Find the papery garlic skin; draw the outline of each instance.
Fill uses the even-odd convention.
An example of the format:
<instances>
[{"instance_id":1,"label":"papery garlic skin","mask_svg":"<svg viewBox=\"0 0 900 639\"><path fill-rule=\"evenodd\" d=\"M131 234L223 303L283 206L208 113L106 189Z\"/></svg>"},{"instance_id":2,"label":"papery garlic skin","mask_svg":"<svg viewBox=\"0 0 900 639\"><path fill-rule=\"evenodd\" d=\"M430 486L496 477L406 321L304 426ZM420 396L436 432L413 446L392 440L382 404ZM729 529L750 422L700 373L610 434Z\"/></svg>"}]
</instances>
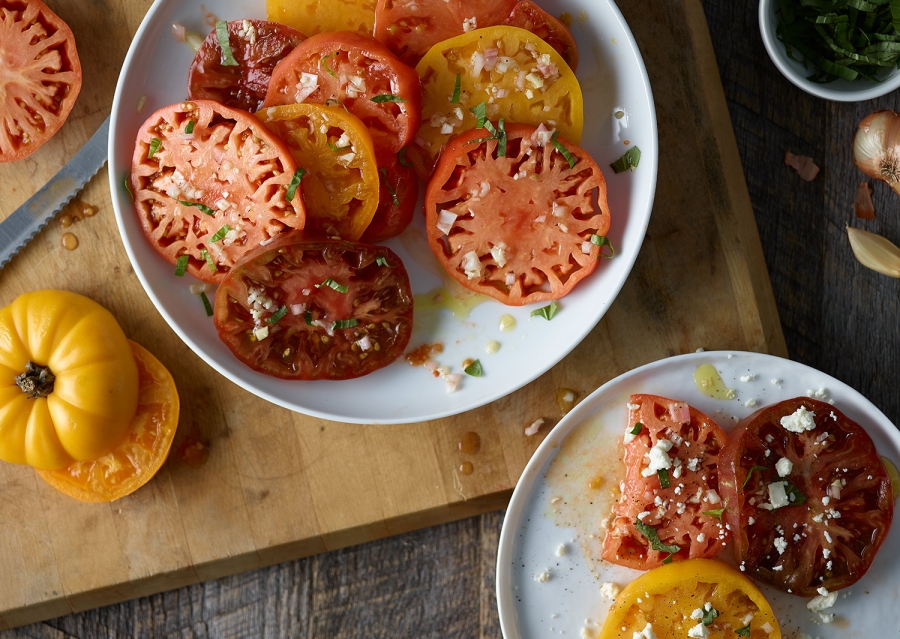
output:
<instances>
[{"instance_id":1,"label":"papery garlic skin","mask_svg":"<svg viewBox=\"0 0 900 639\"><path fill-rule=\"evenodd\" d=\"M860 263L869 268L883 274L900 279L900 249L895 245L885 238L877 234L854 228L848 226L847 229L849 241L854 254Z\"/></svg>"},{"instance_id":2,"label":"papery garlic skin","mask_svg":"<svg viewBox=\"0 0 900 639\"><path fill-rule=\"evenodd\" d=\"M879 110L865 117L861 122L853 140L853 154L856 165L868 176L884 181L896 192L900 195L900 114L891 110Z\"/></svg>"}]
</instances>

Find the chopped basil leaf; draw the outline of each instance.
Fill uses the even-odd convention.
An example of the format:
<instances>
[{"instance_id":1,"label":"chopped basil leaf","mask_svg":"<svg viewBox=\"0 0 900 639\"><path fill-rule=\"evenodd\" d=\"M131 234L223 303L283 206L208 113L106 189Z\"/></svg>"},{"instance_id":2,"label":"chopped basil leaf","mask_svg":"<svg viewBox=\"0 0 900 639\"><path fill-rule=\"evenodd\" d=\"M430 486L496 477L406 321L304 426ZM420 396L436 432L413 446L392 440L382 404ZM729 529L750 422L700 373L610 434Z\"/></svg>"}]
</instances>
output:
<instances>
[{"instance_id":1,"label":"chopped basil leaf","mask_svg":"<svg viewBox=\"0 0 900 639\"><path fill-rule=\"evenodd\" d=\"M629 149L618 159L610 165L615 173L620 173L629 169L632 171L636 170L640 160L641 152L637 146L634 146Z\"/></svg>"},{"instance_id":2,"label":"chopped basil leaf","mask_svg":"<svg viewBox=\"0 0 900 639\"><path fill-rule=\"evenodd\" d=\"M392 198L394 205L399 206L400 202L397 195L395 190L389 182L387 176L387 169L383 167L379 169L379 173L382 179Z\"/></svg>"},{"instance_id":3,"label":"chopped basil leaf","mask_svg":"<svg viewBox=\"0 0 900 639\"><path fill-rule=\"evenodd\" d=\"M221 241L227 234L227 233L233 229L227 224L225 224L211 237L210 241L213 243Z\"/></svg>"},{"instance_id":4,"label":"chopped basil leaf","mask_svg":"<svg viewBox=\"0 0 900 639\"><path fill-rule=\"evenodd\" d=\"M211 304L205 292L200 292L200 296L204 306L207 316L213 316L213 309Z\"/></svg>"},{"instance_id":5,"label":"chopped basil leaf","mask_svg":"<svg viewBox=\"0 0 900 639\"><path fill-rule=\"evenodd\" d=\"M667 469L658 469L657 473L660 483L661 488L669 488L671 485Z\"/></svg>"},{"instance_id":6,"label":"chopped basil leaf","mask_svg":"<svg viewBox=\"0 0 900 639\"><path fill-rule=\"evenodd\" d=\"M190 120L186 126L184 132L186 134L191 134L193 133L196 122L196 120Z\"/></svg>"},{"instance_id":7,"label":"chopped basil leaf","mask_svg":"<svg viewBox=\"0 0 900 639\"><path fill-rule=\"evenodd\" d=\"M270 324L275 324L286 315L288 310L286 305L282 305L279 309L272 314L266 321Z\"/></svg>"},{"instance_id":8,"label":"chopped basil leaf","mask_svg":"<svg viewBox=\"0 0 900 639\"><path fill-rule=\"evenodd\" d=\"M456 77L454 91L451 99L451 103L456 104L460 102L461 90L461 74L457 73Z\"/></svg>"},{"instance_id":9,"label":"chopped basil leaf","mask_svg":"<svg viewBox=\"0 0 900 639\"><path fill-rule=\"evenodd\" d=\"M682 549L677 545L667 545L661 542L658 536L656 529L636 518L634 524L637 530L651 542L651 549L670 553L661 563L670 563L674 554Z\"/></svg>"},{"instance_id":10,"label":"chopped basil leaf","mask_svg":"<svg viewBox=\"0 0 900 639\"><path fill-rule=\"evenodd\" d=\"M719 509L711 510L707 511L703 511L702 514L717 518L721 521L723 515L725 510L724 506L723 508Z\"/></svg>"},{"instance_id":11,"label":"chopped basil leaf","mask_svg":"<svg viewBox=\"0 0 900 639\"><path fill-rule=\"evenodd\" d=\"M481 102L481 103L469 109L472 114L477 118L476 128L484 128L485 124L487 120L486 109L486 102Z\"/></svg>"},{"instance_id":12,"label":"chopped basil leaf","mask_svg":"<svg viewBox=\"0 0 900 639\"><path fill-rule=\"evenodd\" d=\"M214 211L210 208L200 203L187 201L175 200L180 204L185 206L189 206L197 208L202 212L207 215L214 216Z\"/></svg>"},{"instance_id":13,"label":"chopped basil leaf","mask_svg":"<svg viewBox=\"0 0 900 639\"><path fill-rule=\"evenodd\" d=\"M330 68L326 62L330 58L335 57L339 52L334 52L321 58L321 65L325 70L328 73L333 77L336 78L338 77L336 73Z\"/></svg>"},{"instance_id":14,"label":"chopped basil leaf","mask_svg":"<svg viewBox=\"0 0 900 639\"><path fill-rule=\"evenodd\" d=\"M495 138L492 134L491 136L487 136L467 141L465 144L481 143L487 141L494 140Z\"/></svg>"},{"instance_id":15,"label":"chopped basil leaf","mask_svg":"<svg viewBox=\"0 0 900 639\"><path fill-rule=\"evenodd\" d=\"M356 318L351 318L344 320L338 320L333 323L332 330L353 328L353 327L357 326L359 322Z\"/></svg>"},{"instance_id":16,"label":"chopped basil leaf","mask_svg":"<svg viewBox=\"0 0 900 639\"><path fill-rule=\"evenodd\" d=\"M548 305L538 309L532 311L530 315L533 316L539 316L544 318L550 320L557 314L559 307L555 300Z\"/></svg>"},{"instance_id":17,"label":"chopped basil leaf","mask_svg":"<svg viewBox=\"0 0 900 639\"><path fill-rule=\"evenodd\" d=\"M318 288L325 286L329 287L338 292L343 293L348 293L348 286L340 284L334 280L330 277L327 277L323 282L319 284L315 284L315 287Z\"/></svg>"},{"instance_id":18,"label":"chopped basil leaf","mask_svg":"<svg viewBox=\"0 0 900 639\"><path fill-rule=\"evenodd\" d=\"M407 151L405 146L399 150L398 155L398 160L401 165L405 167L413 167L413 165L407 158Z\"/></svg>"},{"instance_id":19,"label":"chopped basil leaf","mask_svg":"<svg viewBox=\"0 0 900 639\"><path fill-rule=\"evenodd\" d=\"M707 611L704 605L703 609L704 613L701 620L704 625L708 626L712 624L715 618L719 616L719 611L711 606Z\"/></svg>"},{"instance_id":20,"label":"chopped basil leaf","mask_svg":"<svg viewBox=\"0 0 900 639\"><path fill-rule=\"evenodd\" d=\"M134 197L130 187L130 183L131 173L126 174L123 181L125 189L133 203L134 201Z\"/></svg>"},{"instance_id":21,"label":"chopped basil leaf","mask_svg":"<svg viewBox=\"0 0 900 639\"><path fill-rule=\"evenodd\" d=\"M802 505L808 499L797 487L787 480L782 480L785 485L785 492L791 505Z\"/></svg>"},{"instance_id":22,"label":"chopped basil leaf","mask_svg":"<svg viewBox=\"0 0 900 639\"><path fill-rule=\"evenodd\" d=\"M373 102L378 103L394 102L397 103L406 103L407 101L401 97L396 95L390 94L384 94L375 96L369 99Z\"/></svg>"},{"instance_id":23,"label":"chopped basil leaf","mask_svg":"<svg viewBox=\"0 0 900 639\"><path fill-rule=\"evenodd\" d=\"M376 258L376 263L377 265L390 268L390 266L387 261L385 257L381 256L380 256Z\"/></svg>"},{"instance_id":24,"label":"chopped basil leaf","mask_svg":"<svg viewBox=\"0 0 900 639\"><path fill-rule=\"evenodd\" d=\"M310 326L312 326L312 315L311 311L307 311L304 315L305 323Z\"/></svg>"},{"instance_id":25,"label":"chopped basil leaf","mask_svg":"<svg viewBox=\"0 0 900 639\"><path fill-rule=\"evenodd\" d=\"M286 198L289 202L294 198L297 189L302 179L305 175L307 171L302 168L298 168L295 172L289 185L286 194Z\"/></svg>"},{"instance_id":26,"label":"chopped basil leaf","mask_svg":"<svg viewBox=\"0 0 900 639\"><path fill-rule=\"evenodd\" d=\"M606 236L600 236L593 233L590 237L590 242L595 245L601 248L601 249L597 258L604 257L611 260L615 255L615 250L610 241ZM605 246L610 248L610 254L605 254L602 249Z\"/></svg>"},{"instance_id":27,"label":"chopped basil leaf","mask_svg":"<svg viewBox=\"0 0 900 639\"><path fill-rule=\"evenodd\" d=\"M155 137L151 139L148 152L147 159L151 159L155 155L159 149L161 145L161 140Z\"/></svg>"},{"instance_id":28,"label":"chopped basil leaf","mask_svg":"<svg viewBox=\"0 0 900 639\"><path fill-rule=\"evenodd\" d=\"M752 636L749 622L746 626L734 630L736 635L747 637Z\"/></svg>"},{"instance_id":29,"label":"chopped basil leaf","mask_svg":"<svg viewBox=\"0 0 900 639\"><path fill-rule=\"evenodd\" d=\"M186 271L188 265L189 259L189 255L183 255L178 258L176 262L176 266L175 275L179 277L183 277Z\"/></svg>"},{"instance_id":30,"label":"chopped basil leaf","mask_svg":"<svg viewBox=\"0 0 900 639\"><path fill-rule=\"evenodd\" d=\"M210 271L215 273L218 269L216 264L212 257L206 249L201 249L201 259L205 260L208 266Z\"/></svg>"},{"instance_id":31,"label":"chopped basil leaf","mask_svg":"<svg viewBox=\"0 0 900 639\"><path fill-rule=\"evenodd\" d=\"M502 117L498 123L498 140L497 153L498 157L506 157L507 149L507 137L506 135L504 119Z\"/></svg>"},{"instance_id":32,"label":"chopped basil leaf","mask_svg":"<svg viewBox=\"0 0 900 639\"><path fill-rule=\"evenodd\" d=\"M491 121L486 119L483 123L483 127L496 139L499 135L497 130ZM481 126L476 128L482 128Z\"/></svg>"},{"instance_id":33,"label":"chopped basil leaf","mask_svg":"<svg viewBox=\"0 0 900 639\"><path fill-rule=\"evenodd\" d=\"M480 377L484 374L480 360L476 360L469 365L470 366L465 367L464 372L469 375L475 377Z\"/></svg>"},{"instance_id":34,"label":"chopped basil leaf","mask_svg":"<svg viewBox=\"0 0 900 639\"><path fill-rule=\"evenodd\" d=\"M568 163L571 169L575 167L576 159L571 153L558 139L559 132L557 131L552 135L551 141L556 150L560 152Z\"/></svg>"},{"instance_id":35,"label":"chopped basil leaf","mask_svg":"<svg viewBox=\"0 0 900 639\"><path fill-rule=\"evenodd\" d=\"M631 435L636 435L640 434L641 431L643 426L642 423L636 423L634 427L629 431Z\"/></svg>"},{"instance_id":36,"label":"chopped basil leaf","mask_svg":"<svg viewBox=\"0 0 900 639\"><path fill-rule=\"evenodd\" d=\"M325 105L329 106L333 103L334 103L341 106L348 114L349 112L346 107L341 100L334 98L330 98L326 100Z\"/></svg>"},{"instance_id":37,"label":"chopped basil leaf","mask_svg":"<svg viewBox=\"0 0 900 639\"><path fill-rule=\"evenodd\" d=\"M755 471L763 471L767 470L768 466L761 466L757 465L750 468L748 472L742 485L742 489L746 486L750 479L752 475Z\"/></svg>"},{"instance_id":38,"label":"chopped basil leaf","mask_svg":"<svg viewBox=\"0 0 900 639\"><path fill-rule=\"evenodd\" d=\"M231 48L227 22L221 20L216 22L216 34L218 43L221 50L221 61L222 66L239 66L239 64L235 59Z\"/></svg>"}]
</instances>

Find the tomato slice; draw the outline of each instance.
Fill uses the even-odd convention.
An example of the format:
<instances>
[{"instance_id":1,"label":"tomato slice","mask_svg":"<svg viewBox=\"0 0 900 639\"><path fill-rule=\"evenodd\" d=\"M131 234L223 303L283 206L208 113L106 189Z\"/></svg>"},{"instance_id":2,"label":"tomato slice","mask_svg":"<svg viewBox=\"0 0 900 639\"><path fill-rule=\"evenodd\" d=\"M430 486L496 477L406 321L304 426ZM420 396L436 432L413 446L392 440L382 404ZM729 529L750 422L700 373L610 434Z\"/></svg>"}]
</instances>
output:
<instances>
[{"instance_id":1,"label":"tomato slice","mask_svg":"<svg viewBox=\"0 0 900 639\"><path fill-rule=\"evenodd\" d=\"M657 636L661 639L699 637L748 637L752 639L782 639L779 623L764 596L750 580L735 569L718 561L707 559L691 559L655 568L641 575L630 583L617 595L603 626L598 639L632 639L636 636ZM648 624L652 626L653 635L643 634ZM699 625L706 629L695 629Z\"/></svg>"},{"instance_id":2,"label":"tomato slice","mask_svg":"<svg viewBox=\"0 0 900 639\"><path fill-rule=\"evenodd\" d=\"M503 118L508 122L537 125L543 123L559 131L562 136L576 143L580 142L583 126L583 105L581 88L572 70L552 47L530 32L512 26L499 26L470 32L435 45L415 67L421 78L424 96L421 128L413 148L419 147L427 160L426 168L430 168L451 137L476 126L480 107L489 119ZM456 85L457 75L460 79L460 89L457 96Z\"/></svg>"},{"instance_id":3,"label":"tomato slice","mask_svg":"<svg viewBox=\"0 0 900 639\"><path fill-rule=\"evenodd\" d=\"M414 65L434 44L475 29L501 24L514 8L517 0L378 0L375 12L375 37L382 41L406 63Z\"/></svg>"},{"instance_id":4,"label":"tomato slice","mask_svg":"<svg viewBox=\"0 0 900 639\"><path fill-rule=\"evenodd\" d=\"M713 557L721 550L732 534L722 523L720 509L729 507L718 494L719 484L717 461L727 438L722 429L711 419L686 403L653 395L632 395L629 400L629 415L626 427L625 455L626 477L622 494L615 507L604 541L602 557L610 562L641 570L659 566L673 554L676 559ZM654 529L659 541L668 546L677 546L678 550L653 550L649 537L640 530L636 522ZM654 462L661 458L669 461L664 476L653 466L666 465Z\"/></svg>"},{"instance_id":5,"label":"tomato slice","mask_svg":"<svg viewBox=\"0 0 900 639\"><path fill-rule=\"evenodd\" d=\"M504 24L524 29L533 33L546 42L560 54L573 71L577 70L578 56L577 46L569 28L559 20L542 9L530 0L522 0L517 3L508 17L504 20Z\"/></svg>"},{"instance_id":6,"label":"tomato slice","mask_svg":"<svg viewBox=\"0 0 900 639\"><path fill-rule=\"evenodd\" d=\"M765 407L738 423L720 456L720 484L729 504L725 517L735 532L734 556L748 575L784 591L803 596L815 596L819 587L832 591L852 585L866 573L889 530L893 513L891 481L866 430L828 403L801 396ZM813 426L798 433L787 429L784 424L796 430Z\"/></svg>"},{"instance_id":7,"label":"tomato slice","mask_svg":"<svg viewBox=\"0 0 900 639\"><path fill-rule=\"evenodd\" d=\"M0 58L3 67L0 71L0 162L19 160L31 154L47 141L63 124L74 105L82 84L82 71L73 33L66 23L39 0L5 0L0 7Z\"/></svg>"},{"instance_id":8,"label":"tomato slice","mask_svg":"<svg viewBox=\"0 0 900 639\"><path fill-rule=\"evenodd\" d=\"M363 242L377 243L398 235L412 222L419 194L418 178L412 165L404 165L396 160L379 169L381 181L378 203L378 207L372 220L361 238Z\"/></svg>"},{"instance_id":9,"label":"tomato slice","mask_svg":"<svg viewBox=\"0 0 900 639\"><path fill-rule=\"evenodd\" d=\"M265 107L308 102L323 104L337 102L362 121L370 132L380 162L388 162L416 136L421 118L421 98L418 74L395 57L384 45L370 36L348 32L317 34L299 46L276 67L265 102Z\"/></svg>"},{"instance_id":10,"label":"tomato slice","mask_svg":"<svg viewBox=\"0 0 900 639\"><path fill-rule=\"evenodd\" d=\"M265 108L257 117L287 144L299 167L307 172L302 178L304 203L307 211L307 228L354 241L359 239L369 224L379 204L379 176L371 137L361 121L340 107L330 107L317 104L297 104Z\"/></svg>"},{"instance_id":11,"label":"tomato slice","mask_svg":"<svg viewBox=\"0 0 900 639\"><path fill-rule=\"evenodd\" d=\"M599 168L585 151L545 130L526 125L510 124L505 125L506 155L498 157L498 139L485 139L486 129L474 129L455 138L445 150L425 193L426 225L430 247L449 274L468 289L493 297L510 306L560 298L596 268L601 249L590 238L606 236L610 222L605 180ZM574 169L554 145L552 139L565 148L574 161Z\"/></svg>"},{"instance_id":12,"label":"tomato slice","mask_svg":"<svg viewBox=\"0 0 900 639\"><path fill-rule=\"evenodd\" d=\"M239 360L259 372L285 379L311 380L320 379L340 380L363 376L387 365L400 357L411 336L413 315L413 300L408 276L399 258L387 247L336 240L309 240L299 233L290 233L252 252L225 278L216 295L214 319L219 336Z\"/></svg>"},{"instance_id":13,"label":"tomato slice","mask_svg":"<svg viewBox=\"0 0 900 639\"><path fill-rule=\"evenodd\" d=\"M222 65L222 49L214 29L200 46L190 67L188 78L188 99L203 99L216 100L228 106L254 112L262 106L274 67L298 45L305 40L305 36L292 27L270 21L245 19L227 22L228 38L232 53L237 65Z\"/></svg>"},{"instance_id":14,"label":"tomato slice","mask_svg":"<svg viewBox=\"0 0 900 639\"><path fill-rule=\"evenodd\" d=\"M319 0L266 0L267 15L269 19L295 27L310 35L324 32L347 31L356 31L370 35L374 30L376 0L349 0L338 2L323 2Z\"/></svg>"},{"instance_id":15,"label":"tomato slice","mask_svg":"<svg viewBox=\"0 0 900 639\"><path fill-rule=\"evenodd\" d=\"M188 256L187 272L207 282L220 282L231 266L249 249L289 228L304 228L305 214L301 189L297 189L290 202L286 198L297 167L285 145L249 113L227 107L213 101L198 100L167 106L151 115L139 130L133 159L131 181L136 211L146 235L156 250L174 265L181 256Z\"/></svg>"}]
</instances>

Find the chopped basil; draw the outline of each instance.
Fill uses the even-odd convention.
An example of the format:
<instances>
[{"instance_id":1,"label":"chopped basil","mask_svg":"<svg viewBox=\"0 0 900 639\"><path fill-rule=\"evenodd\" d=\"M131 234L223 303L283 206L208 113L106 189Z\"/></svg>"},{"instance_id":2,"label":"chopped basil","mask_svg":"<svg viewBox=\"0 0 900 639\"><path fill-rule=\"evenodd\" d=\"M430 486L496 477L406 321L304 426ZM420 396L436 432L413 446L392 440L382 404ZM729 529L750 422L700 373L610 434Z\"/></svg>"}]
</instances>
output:
<instances>
[{"instance_id":1,"label":"chopped basil","mask_svg":"<svg viewBox=\"0 0 900 639\"><path fill-rule=\"evenodd\" d=\"M198 209L205 214L210 216L214 216L214 211L210 208L200 203L196 202L176 200L180 204L186 206L194 207Z\"/></svg>"},{"instance_id":2,"label":"chopped basil","mask_svg":"<svg viewBox=\"0 0 900 639\"><path fill-rule=\"evenodd\" d=\"M559 307L555 300L548 305L532 311L530 314L532 316L539 316L544 318L550 320L557 314Z\"/></svg>"},{"instance_id":3,"label":"chopped basil","mask_svg":"<svg viewBox=\"0 0 900 639\"><path fill-rule=\"evenodd\" d=\"M211 304L205 292L200 292L200 296L204 306L207 316L213 316L213 309Z\"/></svg>"},{"instance_id":4,"label":"chopped basil","mask_svg":"<svg viewBox=\"0 0 900 639\"><path fill-rule=\"evenodd\" d=\"M486 109L486 102L481 102L481 103L469 109L472 114L477 118L476 128L484 128L485 124L487 120Z\"/></svg>"},{"instance_id":5,"label":"chopped basil","mask_svg":"<svg viewBox=\"0 0 900 639\"><path fill-rule=\"evenodd\" d=\"M469 365L470 366L465 367L464 372L469 375L475 377L480 377L484 374L480 360L476 360Z\"/></svg>"},{"instance_id":6,"label":"chopped basil","mask_svg":"<svg viewBox=\"0 0 900 639\"><path fill-rule=\"evenodd\" d=\"M397 95L389 94L383 94L381 95L373 96L370 100L376 103L385 103L390 102L401 103L405 103L408 101Z\"/></svg>"},{"instance_id":7,"label":"chopped basil","mask_svg":"<svg viewBox=\"0 0 900 639\"><path fill-rule=\"evenodd\" d=\"M640 434L641 431L643 426L642 423L636 423L634 427L629 431L631 435L636 435Z\"/></svg>"},{"instance_id":8,"label":"chopped basil","mask_svg":"<svg viewBox=\"0 0 900 639\"><path fill-rule=\"evenodd\" d=\"M388 263L386 258L382 256L380 256L376 258L376 263L377 265L390 268L390 266Z\"/></svg>"},{"instance_id":9,"label":"chopped basil","mask_svg":"<svg viewBox=\"0 0 900 639\"><path fill-rule=\"evenodd\" d=\"M176 262L176 266L175 275L179 277L183 277L186 271L188 265L189 259L189 255L183 255L178 258Z\"/></svg>"},{"instance_id":10,"label":"chopped basil","mask_svg":"<svg viewBox=\"0 0 900 639\"><path fill-rule=\"evenodd\" d=\"M704 605L703 609L704 613L701 620L704 625L708 626L712 624L715 618L719 616L719 611L711 606L707 611Z\"/></svg>"},{"instance_id":11,"label":"chopped basil","mask_svg":"<svg viewBox=\"0 0 900 639\"><path fill-rule=\"evenodd\" d=\"M210 241L213 243L221 241L227 234L227 233L233 229L227 224L225 224L211 237Z\"/></svg>"},{"instance_id":12,"label":"chopped basil","mask_svg":"<svg viewBox=\"0 0 900 639\"><path fill-rule=\"evenodd\" d=\"M388 180L387 175L387 169L383 167L379 169L379 173L382 179L392 198L394 205L399 206L400 202L397 195L395 190Z\"/></svg>"},{"instance_id":13,"label":"chopped basil","mask_svg":"<svg viewBox=\"0 0 900 639\"><path fill-rule=\"evenodd\" d=\"M593 233L590 237L590 242L601 249L597 258L604 257L611 260L615 255L615 250L610 241L606 236L600 236ZM610 247L610 253L606 254L602 251L603 247Z\"/></svg>"},{"instance_id":14,"label":"chopped basil","mask_svg":"<svg viewBox=\"0 0 900 639\"><path fill-rule=\"evenodd\" d=\"M359 324L358 319L354 318L343 320L337 320L333 323L332 330L353 328Z\"/></svg>"},{"instance_id":15,"label":"chopped basil","mask_svg":"<svg viewBox=\"0 0 900 639\"><path fill-rule=\"evenodd\" d=\"M230 41L227 22L221 20L216 22L216 34L218 43L221 50L221 61L222 66L240 66L234 57L230 44Z\"/></svg>"},{"instance_id":16,"label":"chopped basil","mask_svg":"<svg viewBox=\"0 0 900 639\"><path fill-rule=\"evenodd\" d=\"M551 141L556 150L560 152L571 168L574 168L576 162L576 158L571 153L558 139L559 132L557 131L552 135Z\"/></svg>"},{"instance_id":17,"label":"chopped basil","mask_svg":"<svg viewBox=\"0 0 900 639\"><path fill-rule=\"evenodd\" d=\"M290 202L294 197L302 179L307 172L304 168L299 168L295 171L286 193L286 199Z\"/></svg>"},{"instance_id":18,"label":"chopped basil","mask_svg":"<svg viewBox=\"0 0 900 639\"><path fill-rule=\"evenodd\" d=\"M186 134L191 134L193 133L196 122L196 120L190 120L186 126L184 132Z\"/></svg>"},{"instance_id":19,"label":"chopped basil","mask_svg":"<svg viewBox=\"0 0 900 639\"><path fill-rule=\"evenodd\" d=\"M785 485L785 492L791 505L802 505L808 499L797 487L787 480L782 480Z\"/></svg>"},{"instance_id":20,"label":"chopped basil","mask_svg":"<svg viewBox=\"0 0 900 639\"><path fill-rule=\"evenodd\" d=\"M311 311L307 311L304 315L305 323L310 326L312 326L313 325L312 320L312 315Z\"/></svg>"},{"instance_id":21,"label":"chopped basil","mask_svg":"<svg viewBox=\"0 0 900 639\"><path fill-rule=\"evenodd\" d=\"M201 249L201 259L205 260L208 266L210 271L215 273L218 269L216 264L212 257L206 249Z\"/></svg>"},{"instance_id":22,"label":"chopped basil","mask_svg":"<svg viewBox=\"0 0 900 639\"><path fill-rule=\"evenodd\" d=\"M456 104L460 102L461 90L461 73L456 75L454 91L451 99L451 103Z\"/></svg>"},{"instance_id":23,"label":"chopped basil","mask_svg":"<svg viewBox=\"0 0 900 639\"><path fill-rule=\"evenodd\" d=\"M677 545L667 545L661 542L658 536L656 529L636 518L634 524L637 530L650 541L652 550L671 553L661 563L671 563L673 555L682 549Z\"/></svg>"},{"instance_id":24,"label":"chopped basil","mask_svg":"<svg viewBox=\"0 0 900 639\"><path fill-rule=\"evenodd\" d=\"M615 173L620 173L629 169L632 171L636 170L640 160L641 152L637 146L634 146L629 149L618 159L610 165Z\"/></svg>"},{"instance_id":25,"label":"chopped basil","mask_svg":"<svg viewBox=\"0 0 900 639\"><path fill-rule=\"evenodd\" d=\"M755 471L763 471L767 470L768 466L761 466L757 465L750 468L748 472L742 485L742 490L748 483L752 475Z\"/></svg>"},{"instance_id":26,"label":"chopped basil","mask_svg":"<svg viewBox=\"0 0 900 639\"><path fill-rule=\"evenodd\" d=\"M660 483L661 488L669 488L671 485L667 469L658 469L657 473Z\"/></svg>"},{"instance_id":27,"label":"chopped basil","mask_svg":"<svg viewBox=\"0 0 900 639\"><path fill-rule=\"evenodd\" d=\"M499 135L497 135L498 139L497 153L498 157L506 157L507 149L507 137L506 135L504 119L502 117L498 123L498 130Z\"/></svg>"},{"instance_id":28,"label":"chopped basil","mask_svg":"<svg viewBox=\"0 0 900 639\"><path fill-rule=\"evenodd\" d=\"M276 324L280 320L286 315L288 310L286 305L282 305L279 309L272 314L266 321L270 324Z\"/></svg>"},{"instance_id":29,"label":"chopped basil","mask_svg":"<svg viewBox=\"0 0 900 639\"><path fill-rule=\"evenodd\" d=\"M470 140L464 143L467 144L478 144L487 141L494 140L495 138L492 134L491 136L487 136L480 138Z\"/></svg>"},{"instance_id":30,"label":"chopped basil","mask_svg":"<svg viewBox=\"0 0 900 639\"><path fill-rule=\"evenodd\" d=\"M334 103L341 106L348 114L349 112L346 107L341 100L334 98L330 98L326 100L325 105L329 106L333 103Z\"/></svg>"},{"instance_id":31,"label":"chopped basil","mask_svg":"<svg viewBox=\"0 0 900 639\"><path fill-rule=\"evenodd\" d=\"M723 515L725 510L724 506L723 508L719 509L711 510L707 511L703 511L702 514L717 518L721 521Z\"/></svg>"},{"instance_id":32,"label":"chopped basil","mask_svg":"<svg viewBox=\"0 0 900 639\"><path fill-rule=\"evenodd\" d=\"M338 77L336 73L329 67L326 61L330 58L335 57L339 52L334 52L321 58L321 65L325 70L328 73L333 77L336 78Z\"/></svg>"},{"instance_id":33,"label":"chopped basil","mask_svg":"<svg viewBox=\"0 0 900 639\"><path fill-rule=\"evenodd\" d=\"M398 155L398 160L401 165L405 167L413 167L413 164L407 158L407 151L405 146L399 150Z\"/></svg>"},{"instance_id":34,"label":"chopped basil","mask_svg":"<svg viewBox=\"0 0 900 639\"><path fill-rule=\"evenodd\" d=\"M125 189L133 203L134 201L134 197L130 187L130 183L131 173L126 174L123 181Z\"/></svg>"},{"instance_id":35,"label":"chopped basil","mask_svg":"<svg viewBox=\"0 0 900 639\"><path fill-rule=\"evenodd\" d=\"M161 145L161 140L155 137L151 139L148 152L147 159L151 159L155 155L159 149Z\"/></svg>"},{"instance_id":36,"label":"chopped basil","mask_svg":"<svg viewBox=\"0 0 900 639\"><path fill-rule=\"evenodd\" d=\"M734 630L736 635L747 637L752 636L749 622L746 626Z\"/></svg>"},{"instance_id":37,"label":"chopped basil","mask_svg":"<svg viewBox=\"0 0 900 639\"><path fill-rule=\"evenodd\" d=\"M336 291L342 293L348 293L348 286L340 284L334 280L330 276L323 281L323 282L319 284L315 284L315 288L320 288L324 286L331 288Z\"/></svg>"}]
</instances>

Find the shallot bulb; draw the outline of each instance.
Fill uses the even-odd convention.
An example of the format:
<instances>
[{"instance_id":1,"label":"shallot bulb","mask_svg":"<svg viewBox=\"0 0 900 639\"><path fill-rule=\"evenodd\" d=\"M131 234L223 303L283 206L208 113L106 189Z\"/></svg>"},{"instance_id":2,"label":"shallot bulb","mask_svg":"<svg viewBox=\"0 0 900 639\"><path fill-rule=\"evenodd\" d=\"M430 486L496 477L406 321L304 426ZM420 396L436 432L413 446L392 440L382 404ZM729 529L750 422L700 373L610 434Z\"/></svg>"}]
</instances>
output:
<instances>
[{"instance_id":1,"label":"shallot bulb","mask_svg":"<svg viewBox=\"0 0 900 639\"><path fill-rule=\"evenodd\" d=\"M900 195L900 113L889 110L879 110L869 115L861 121L853 142L853 151L855 164L868 176L884 181L896 192Z\"/></svg>"}]
</instances>

